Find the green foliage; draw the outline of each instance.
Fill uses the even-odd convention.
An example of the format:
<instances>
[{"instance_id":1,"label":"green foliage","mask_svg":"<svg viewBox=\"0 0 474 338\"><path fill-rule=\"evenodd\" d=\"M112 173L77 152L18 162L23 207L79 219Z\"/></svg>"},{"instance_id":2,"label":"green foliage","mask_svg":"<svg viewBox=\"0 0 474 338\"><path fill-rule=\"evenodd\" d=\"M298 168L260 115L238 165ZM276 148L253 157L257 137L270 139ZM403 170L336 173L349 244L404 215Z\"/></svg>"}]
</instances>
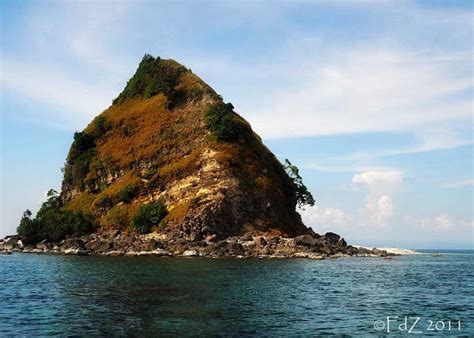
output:
<instances>
[{"instance_id":1,"label":"green foliage","mask_svg":"<svg viewBox=\"0 0 474 338\"><path fill-rule=\"evenodd\" d=\"M186 71L186 68L171 61L163 60L158 57L156 58L148 54L145 54L135 74L128 82L125 88L122 92L113 102L113 104L119 104L130 98L137 97L149 98L160 93L165 94L168 98L171 102L175 93L175 86L177 85L179 76Z\"/></svg>"},{"instance_id":2,"label":"green foliage","mask_svg":"<svg viewBox=\"0 0 474 338\"><path fill-rule=\"evenodd\" d=\"M85 187L85 178L89 172L92 161L97 153L96 144L97 140L104 136L111 126L105 117L99 114L92 122L91 132L76 132L74 135L74 140L71 146L64 169L64 182L66 185L73 186L82 191ZM102 165L102 163L96 163L96 167Z\"/></svg>"},{"instance_id":3,"label":"green foliage","mask_svg":"<svg viewBox=\"0 0 474 338\"><path fill-rule=\"evenodd\" d=\"M208 128L218 140L230 142L235 140L246 133L249 129L249 128L237 114L233 111L234 107L231 103L225 104L222 102L216 104L210 105L207 108L204 116L205 122Z\"/></svg>"},{"instance_id":4,"label":"green foliage","mask_svg":"<svg viewBox=\"0 0 474 338\"><path fill-rule=\"evenodd\" d=\"M146 233L150 231L152 227L157 225L164 219L167 214L166 206L160 201L156 201L151 203L142 205L132 218L130 228L132 231L136 231L140 233Z\"/></svg>"},{"instance_id":5,"label":"green foliage","mask_svg":"<svg viewBox=\"0 0 474 338\"><path fill-rule=\"evenodd\" d=\"M138 185L128 184L118 193L117 197L119 202L129 203L133 200L138 193L139 189Z\"/></svg>"},{"instance_id":6,"label":"green foliage","mask_svg":"<svg viewBox=\"0 0 474 338\"><path fill-rule=\"evenodd\" d=\"M33 216L29 210L25 211L17 229L18 234L32 241L39 241L43 239L47 239L53 242L63 239L69 236L79 236L94 230L94 225L80 213L73 212L69 210L64 209L61 198L55 190L52 189L48 192L47 199L42 205L35 218L30 217Z\"/></svg>"},{"instance_id":7,"label":"green foliage","mask_svg":"<svg viewBox=\"0 0 474 338\"><path fill-rule=\"evenodd\" d=\"M93 158L97 152L94 137L84 132L76 132L74 135L74 140L69 152L64 171L64 183L67 185L71 185L82 190L85 188L85 184L84 180L89 170L90 165Z\"/></svg>"},{"instance_id":8,"label":"green foliage","mask_svg":"<svg viewBox=\"0 0 474 338\"><path fill-rule=\"evenodd\" d=\"M107 131L111 128L111 125L103 115L98 115L100 116L95 117L93 121L92 122L92 131L91 135L93 139L98 139L105 135Z\"/></svg>"},{"instance_id":9,"label":"green foliage","mask_svg":"<svg viewBox=\"0 0 474 338\"><path fill-rule=\"evenodd\" d=\"M314 206L315 202L314 198L307 188L304 184L302 178L299 174L299 169L294 165L286 158L283 166L288 176L293 182L295 186L296 190L296 196L297 202L300 208L303 208L305 205Z\"/></svg>"},{"instance_id":10,"label":"green foliage","mask_svg":"<svg viewBox=\"0 0 474 338\"><path fill-rule=\"evenodd\" d=\"M22 236L25 237L31 237L35 235L37 231L37 227L35 222L31 219L32 214L31 211L27 209L23 214L23 216L17 229L17 233Z\"/></svg>"}]
</instances>

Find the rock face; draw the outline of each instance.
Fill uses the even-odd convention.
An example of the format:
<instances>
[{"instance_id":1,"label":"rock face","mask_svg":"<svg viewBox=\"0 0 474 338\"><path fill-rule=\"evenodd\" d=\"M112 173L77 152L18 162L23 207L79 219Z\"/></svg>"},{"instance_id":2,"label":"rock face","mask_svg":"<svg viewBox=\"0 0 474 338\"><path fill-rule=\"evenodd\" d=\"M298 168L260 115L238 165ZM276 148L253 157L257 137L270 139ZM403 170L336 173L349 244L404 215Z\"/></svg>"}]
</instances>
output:
<instances>
[{"instance_id":1,"label":"rock face","mask_svg":"<svg viewBox=\"0 0 474 338\"><path fill-rule=\"evenodd\" d=\"M83 132L76 133L65 166L61 197L67 209L82 212L103 228L126 229L131 219L141 205L158 200L164 203L169 212L165 220L152 230L169 234L171 238L184 238L192 242L215 238L220 240L250 232L262 232L293 237L310 233L295 210L296 202L295 186L273 154L266 148L247 122L233 111L233 106L224 103L219 95L190 70L172 60L164 60L146 55L127 86L110 107L92 121ZM216 112L214 116L206 115L211 108Z\"/></svg>"}]
</instances>

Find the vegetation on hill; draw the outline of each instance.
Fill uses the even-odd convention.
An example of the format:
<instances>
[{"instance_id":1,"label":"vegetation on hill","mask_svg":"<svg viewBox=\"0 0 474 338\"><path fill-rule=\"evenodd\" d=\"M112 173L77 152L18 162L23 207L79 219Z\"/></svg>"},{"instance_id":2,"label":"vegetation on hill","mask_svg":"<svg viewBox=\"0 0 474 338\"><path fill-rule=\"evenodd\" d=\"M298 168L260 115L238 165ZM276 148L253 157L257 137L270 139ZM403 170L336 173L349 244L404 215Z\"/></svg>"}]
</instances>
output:
<instances>
[{"instance_id":1,"label":"vegetation on hill","mask_svg":"<svg viewBox=\"0 0 474 338\"><path fill-rule=\"evenodd\" d=\"M178 80L181 74L188 70L184 67L170 60L163 60L159 57L155 58L147 53L141 61L135 74L128 82L125 88L122 92L113 102L113 104L119 104L130 98L142 97L143 98L149 98L158 94L158 93L162 93L168 97L171 102L177 92L176 92L175 88L178 84Z\"/></svg>"},{"instance_id":2,"label":"vegetation on hill","mask_svg":"<svg viewBox=\"0 0 474 338\"><path fill-rule=\"evenodd\" d=\"M160 201L156 201L151 203L142 205L137 212L132 218L130 226L131 230L136 231L143 234L148 232L155 226L159 225L168 213L164 204Z\"/></svg>"},{"instance_id":3,"label":"vegetation on hill","mask_svg":"<svg viewBox=\"0 0 474 338\"><path fill-rule=\"evenodd\" d=\"M17 229L18 234L32 241L40 241L44 239L51 241L58 241L69 236L78 236L90 232L94 229L93 223L82 214L65 209L62 202L61 198L55 190L51 189L47 195L47 200L44 202L34 218L32 218L32 213L28 210L25 211Z\"/></svg>"},{"instance_id":4,"label":"vegetation on hill","mask_svg":"<svg viewBox=\"0 0 474 338\"><path fill-rule=\"evenodd\" d=\"M249 134L250 128L248 124L233 111L234 107L231 103L218 102L218 103L207 106L204 117L205 119L206 125L210 131L214 134L217 139L221 141L234 141L240 137L245 136Z\"/></svg>"},{"instance_id":5,"label":"vegetation on hill","mask_svg":"<svg viewBox=\"0 0 474 338\"><path fill-rule=\"evenodd\" d=\"M285 159L284 166L285 171L293 182L296 188L296 193L295 191L297 202L300 208L304 208L307 205L314 206L315 202L315 199L304 184L302 178L299 174L299 169L294 165L287 159Z\"/></svg>"}]
</instances>

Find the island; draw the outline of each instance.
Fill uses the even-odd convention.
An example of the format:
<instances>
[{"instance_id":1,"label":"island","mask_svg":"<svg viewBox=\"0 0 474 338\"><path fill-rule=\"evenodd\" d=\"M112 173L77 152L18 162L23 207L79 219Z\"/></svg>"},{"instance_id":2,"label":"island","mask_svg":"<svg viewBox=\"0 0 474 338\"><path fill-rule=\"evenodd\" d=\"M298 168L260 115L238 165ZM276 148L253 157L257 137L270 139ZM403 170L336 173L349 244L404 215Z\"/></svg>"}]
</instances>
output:
<instances>
[{"instance_id":1,"label":"island","mask_svg":"<svg viewBox=\"0 0 474 338\"><path fill-rule=\"evenodd\" d=\"M94 118L83 131L75 133L63 170L64 175L60 193L50 189L46 200L34 217L28 209L24 213L17 230L18 235L8 236L0 242L0 249L3 253L18 252L86 255L169 256L307 258L315 259L346 256L388 256L386 251L351 246L336 233L318 234L303 224L296 207L314 206L315 200L304 184L297 167L288 160L281 163L263 143L247 121L235 112L233 104L224 102L223 98L189 69L175 61L145 54L136 72L109 108Z\"/></svg>"}]
</instances>

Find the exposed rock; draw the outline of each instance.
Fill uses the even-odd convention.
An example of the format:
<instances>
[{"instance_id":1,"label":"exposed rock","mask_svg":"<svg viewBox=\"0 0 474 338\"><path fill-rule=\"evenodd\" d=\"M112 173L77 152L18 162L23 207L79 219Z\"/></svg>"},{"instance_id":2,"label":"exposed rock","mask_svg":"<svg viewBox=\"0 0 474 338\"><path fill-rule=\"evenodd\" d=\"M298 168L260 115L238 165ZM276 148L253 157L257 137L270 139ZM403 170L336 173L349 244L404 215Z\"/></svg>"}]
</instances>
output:
<instances>
[{"instance_id":1,"label":"exposed rock","mask_svg":"<svg viewBox=\"0 0 474 338\"><path fill-rule=\"evenodd\" d=\"M317 239L310 235L303 235L296 237L294 240L296 245L309 247L313 247L318 244Z\"/></svg>"},{"instance_id":2,"label":"exposed rock","mask_svg":"<svg viewBox=\"0 0 474 338\"><path fill-rule=\"evenodd\" d=\"M160 235L161 240L157 240L158 236L129 234L121 233L119 237L90 235L77 238L70 238L59 243L50 243L46 241L14 250L26 253L43 253L73 255L135 256L174 256L195 257L199 256L208 257L237 257L296 258L321 259L325 257L337 258L354 256L365 257L381 257L394 256L385 251L376 249L358 248L344 244L342 237L335 245L334 238L330 241L331 236L317 238L307 235L290 238L278 236L267 237L262 235L254 237L252 235L253 240L249 241L250 236L246 236L246 242L241 237L235 236L220 241L210 242L202 241L190 242L183 238L168 240ZM7 241L0 241L0 253L8 254L12 252L11 245L4 243Z\"/></svg>"},{"instance_id":3,"label":"exposed rock","mask_svg":"<svg viewBox=\"0 0 474 338\"><path fill-rule=\"evenodd\" d=\"M347 245L347 243L344 238L341 238L338 243L340 246L346 247Z\"/></svg>"},{"instance_id":4,"label":"exposed rock","mask_svg":"<svg viewBox=\"0 0 474 338\"><path fill-rule=\"evenodd\" d=\"M328 240L330 242L334 244L338 243L340 236L336 234L331 232L327 232L324 236L324 238Z\"/></svg>"},{"instance_id":5,"label":"exposed rock","mask_svg":"<svg viewBox=\"0 0 474 338\"><path fill-rule=\"evenodd\" d=\"M259 236L254 239L255 246L256 244L259 247L265 247L267 244L267 242L263 236Z\"/></svg>"},{"instance_id":6,"label":"exposed rock","mask_svg":"<svg viewBox=\"0 0 474 338\"><path fill-rule=\"evenodd\" d=\"M246 241L252 241L253 239L253 234L250 232L248 232L244 234L241 238L241 240L245 242Z\"/></svg>"},{"instance_id":7,"label":"exposed rock","mask_svg":"<svg viewBox=\"0 0 474 338\"><path fill-rule=\"evenodd\" d=\"M185 257L190 257L199 256L199 253L195 250L187 250L183 252L182 256Z\"/></svg>"}]
</instances>

